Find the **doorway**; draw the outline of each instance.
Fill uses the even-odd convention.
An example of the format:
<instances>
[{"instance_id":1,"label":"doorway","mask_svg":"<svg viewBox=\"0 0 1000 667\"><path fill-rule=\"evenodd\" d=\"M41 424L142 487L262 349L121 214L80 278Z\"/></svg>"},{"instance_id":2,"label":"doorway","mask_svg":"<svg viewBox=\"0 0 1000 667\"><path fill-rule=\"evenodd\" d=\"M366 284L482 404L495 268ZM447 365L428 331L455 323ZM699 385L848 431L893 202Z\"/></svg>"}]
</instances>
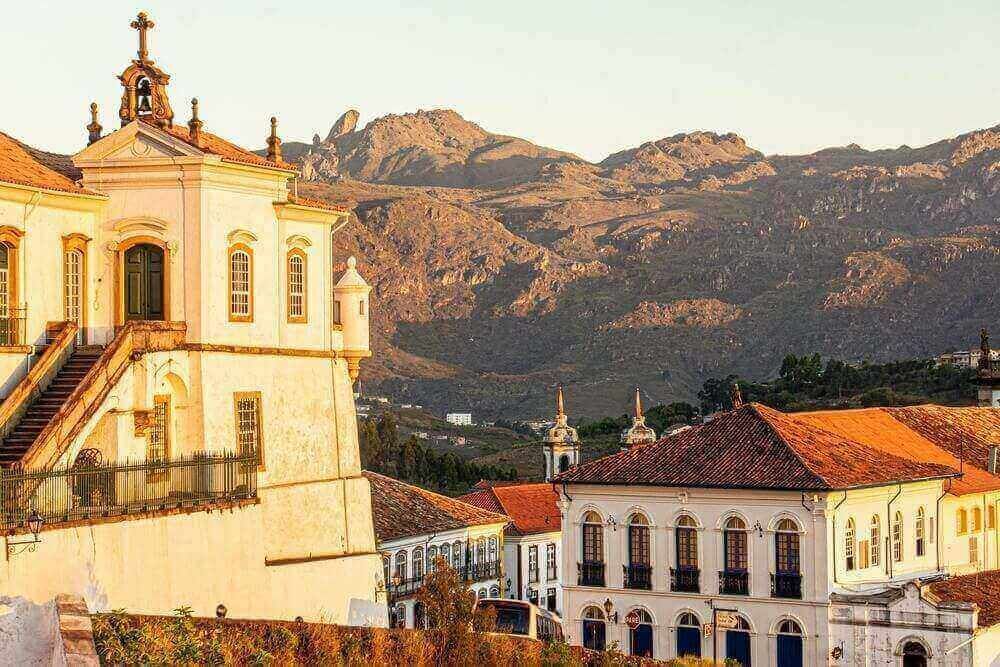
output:
<instances>
[{"instance_id":1,"label":"doorway","mask_svg":"<svg viewBox=\"0 0 1000 667\"><path fill-rule=\"evenodd\" d=\"M751 645L749 632L742 630L727 630L725 639L727 660L731 660L742 667L751 667Z\"/></svg>"},{"instance_id":2,"label":"doorway","mask_svg":"<svg viewBox=\"0 0 1000 667\"><path fill-rule=\"evenodd\" d=\"M124 258L124 321L141 320L161 320L165 319L164 304L164 253L162 248L151 244L138 244L126 250Z\"/></svg>"},{"instance_id":3,"label":"doorway","mask_svg":"<svg viewBox=\"0 0 1000 667\"><path fill-rule=\"evenodd\" d=\"M905 644L903 648L903 667L927 667L928 661L928 654L926 648L918 642L914 641L910 641Z\"/></svg>"}]
</instances>

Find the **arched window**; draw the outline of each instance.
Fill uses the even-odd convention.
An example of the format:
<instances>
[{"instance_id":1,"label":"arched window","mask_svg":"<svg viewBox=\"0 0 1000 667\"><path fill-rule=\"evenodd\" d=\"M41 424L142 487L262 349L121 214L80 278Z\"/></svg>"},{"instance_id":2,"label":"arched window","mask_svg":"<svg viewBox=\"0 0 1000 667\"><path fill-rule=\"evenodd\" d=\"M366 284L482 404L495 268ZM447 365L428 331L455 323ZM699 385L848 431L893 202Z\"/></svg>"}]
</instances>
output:
<instances>
[{"instance_id":1,"label":"arched window","mask_svg":"<svg viewBox=\"0 0 1000 667\"><path fill-rule=\"evenodd\" d=\"M567 472L570 466L569 461L569 456L565 454L560 456L558 468L560 473Z\"/></svg>"},{"instance_id":2,"label":"arched window","mask_svg":"<svg viewBox=\"0 0 1000 667\"><path fill-rule=\"evenodd\" d=\"M629 562L626 579L626 588L651 589L651 558L649 521L646 516L640 513L635 513L630 517L628 526Z\"/></svg>"},{"instance_id":3,"label":"arched window","mask_svg":"<svg viewBox=\"0 0 1000 667\"><path fill-rule=\"evenodd\" d=\"M461 569L464 565L463 561L464 557L462 551L462 545L460 541L454 541L452 545L452 567L457 571Z\"/></svg>"},{"instance_id":4,"label":"arched window","mask_svg":"<svg viewBox=\"0 0 1000 667\"><path fill-rule=\"evenodd\" d=\"M580 570L580 585L595 586L604 586L604 579L603 524L601 518L596 512L591 511L586 513L583 519L582 534L582 562Z\"/></svg>"},{"instance_id":5,"label":"arched window","mask_svg":"<svg viewBox=\"0 0 1000 667\"><path fill-rule=\"evenodd\" d=\"M490 586L489 595L492 598L500 598L500 591L497 585Z\"/></svg>"},{"instance_id":6,"label":"arched window","mask_svg":"<svg viewBox=\"0 0 1000 667\"><path fill-rule=\"evenodd\" d=\"M688 515L683 515L678 518L676 525L676 559L679 569L697 570L699 566L698 557L698 544L697 525L694 519Z\"/></svg>"},{"instance_id":7,"label":"arched window","mask_svg":"<svg viewBox=\"0 0 1000 667\"><path fill-rule=\"evenodd\" d=\"M750 627L746 619L740 615L736 617L737 624L735 628L727 629L725 635L726 659L731 660L741 665L751 665L750 634Z\"/></svg>"},{"instance_id":8,"label":"arched window","mask_svg":"<svg viewBox=\"0 0 1000 667\"><path fill-rule=\"evenodd\" d=\"M692 613L684 612L678 618L676 632L676 655L681 658L687 657L701 658L702 643L701 634L702 633L700 620Z\"/></svg>"},{"instance_id":9,"label":"arched window","mask_svg":"<svg viewBox=\"0 0 1000 667\"><path fill-rule=\"evenodd\" d=\"M776 570L780 574L799 574L801 565L800 554L800 538L798 526L793 520L785 518L780 520L776 528L775 539Z\"/></svg>"},{"instance_id":10,"label":"arched window","mask_svg":"<svg viewBox=\"0 0 1000 667\"><path fill-rule=\"evenodd\" d=\"M406 618L405 607L402 603L395 607L390 619L390 626L394 628L406 628Z\"/></svg>"},{"instance_id":11,"label":"arched window","mask_svg":"<svg viewBox=\"0 0 1000 667\"><path fill-rule=\"evenodd\" d=\"M413 550L412 565L412 577L415 579L421 579L424 574L424 550L422 547L418 547Z\"/></svg>"},{"instance_id":12,"label":"arched window","mask_svg":"<svg viewBox=\"0 0 1000 667\"><path fill-rule=\"evenodd\" d=\"M498 539L495 537L490 537L488 541L488 560L492 563L497 562L498 558Z\"/></svg>"},{"instance_id":13,"label":"arched window","mask_svg":"<svg viewBox=\"0 0 1000 667\"><path fill-rule=\"evenodd\" d=\"M730 517L725 524L723 530L724 570L720 578L720 593L726 594L745 595L749 592L748 559L748 542L746 524L740 517Z\"/></svg>"},{"instance_id":14,"label":"arched window","mask_svg":"<svg viewBox=\"0 0 1000 667\"><path fill-rule=\"evenodd\" d=\"M445 565L451 566L451 545L446 543L440 546L440 554L441 558Z\"/></svg>"},{"instance_id":15,"label":"arched window","mask_svg":"<svg viewBox=\"0 0 1000 667\"><path fill-rule=\"evenodd\" d=\"M957 533L959 535L965 535L968 531L968 516L966 508L959 508L956 515Z\"/></svg>"},{"instance_id":16,"label":"arched window","mask_svg":"<svg viewBox=\"0 0 1000 667\"><path fill-rule=\"evenodd\" d=\"M638 624L634 629L630 629L629 636L629 646L631 655L647 658L652 658L654 654L654 649L652 619L649 613L644 609L640 608L631 610L628 614L637 619Z\"/></svg>"},{"instance_id":17,"label":"arched window","mask_svg":"<svg viewBox=\"0 0 1000 667\"><path fill-rule=\"evenodd\" d=\"M434 571L436 566L436 562L438 557L438 548L435 544L427 548L427 565L426 569L429 574Z\"/></svg>"},{"instance_id":18,"label":"arched window","mask_svg":"<svg viewBox=\"0 0 1000 667\"><path fill-rule=\"evenodd\" d=\"M398 551L395 557L395 569L394 576L398 577L400 581L405 581L407 578L407 551Z\"/></svg>"},{"instance_id":19,"label":"arched window","mask_svg":"<svg viewBox=\"0 0 1000 667\"><path fill-rule=\"evenodd\" d=\"M486 562L487 545L485 537L480 537L476 543L476 563L481 564Z\"/></svg>"},{"instance_id":20,"label":"arched window","mask_svg":"<svg viewBox=\"0 0 1000 667\"><path fill-rule=\"evenodd\" d=\"M894 515L891 527L891 532L892 554L893 562L901 562L903 558L903 518L901 512L897 511Z\"/></svg>"},{"instance_id":21,"label":"arched window","mask_svg":"<svg viewBox=\"0 0 1000 667\"><path fill-rule=\"evenodd\" d=\"M846 524L844 538L844 547L847 571L853 571L856 566L856 530L855 523L853 518L849 518Z\"/></svg>"},{"instance_id":22,"label":"arched window","mask_svg":"<svg viewBox=\"0 0 1000 667\"><path fill-rule=\"evenodd\" d=\"M604 651L606 647L606 624L603 610L596 606L589 606L584 609L582 616L583 622L583 644L586 649L597 651Z\"/></svg>"},{"instance_id":23,"label":"arched window","mask_svg":"<svg viewBox=\"0 0 1000 667\"><path fill-rule=\"evenodd\" d=\"M982 531L982 512L981 508L977 506L972 509L971 516L971 530L974 532L978 532Z\"/></svg>"},{"instance_id":24,"label":"arched window","mask_svg":"<svg viewBox=\"0 0 1000 667\"><path fill-rule=\"evenodd\" d=\"M292 323L303 323L307 321L307 259L304 251L299 248L294 248L288 252L287 259L287 322Z\"/></svg>"},{"instance_id":25,"label":"arched window","mask_svg":"<svg viewBox=\"0 0 1000 667\"><path fill-rule=\"evenodd\" d=\"M477 597L480 599L483 599L487 597L488 592L487 588L480 588L477 593Z\"/></svg>"},{"instance_id":26,"label":"arched window","mask_svg":"<svg viewBox=\"0 0 1000 667\"><path fill-rule=\"evenodd\" d=\"M906 667L927 667L929 655L927 649L923 644L917 641L907 641L902 648L903 665Z\"/></svg>"},{"instance_id":27,"label":"arched window","mask_svg":"<svg viewBox=\"0 0 1000 667\"><path fill-rule=\"evenodd\" d=\"M19 307L18 294L18 259L20 240L23 233L11 227L2 227L0 231L0 345L12 346L23 344L23 326L20 326L20 319L24 315Z\"/></svg>"},{"instance_id":28,"label":"arched window","mask_svg":"<svg viewBox=\"0 0 1000 667\"><path fill-rule=\"evenodd\" d=\"M925 540L926 521L924 508L922 506L917 508L914 527L915 549L915 554L918 558L924 556L926 551Z\"/></svg>"},{"instance_id":29,"label":"arched window","mask_svg":"<svg viewBox=\"0 0 1000 667\"><path fill-rule=\"evenodd\" d=\"M63 237L63 301L64 319L76 324L79 329L77 340L77 344L83 344L85 340L84 332L86 325L85 307L86 303L86 249L89 239L81 234L75 233Z\"/></svg>"},{"instance_id":30,"label":"arched window","mask_svg":"<svg viewBox=\"0 0 1000 667\"><path fill-rule=\"evenodd\" d=\"M881 552L880 548L881 544L881 521L879 515L872 515L870 525L870 539L869 548L870 552L869 557L870 566L875 567L879 566Z\"/></svg>"},{"instance_id":31,"label":"arched window","mask_svg":"<svg viewBox=\"0 0 1000 667\"><path fill-rule=\"evenodd\" d=\"M387 587L391 584L391 561L389 556L383 557L384 582Z\"/></svg>"},{"instance_id":32,"label":"arched window","mask_svg":"<svg viewBox=\"0 0 1000 667\"><path fill-rule=\"evenodd\" d=\"M229 252L229 320L233 322L253 322L253 253L250 247L240 243L230 247Z\"/></svg>"}]
</instances>

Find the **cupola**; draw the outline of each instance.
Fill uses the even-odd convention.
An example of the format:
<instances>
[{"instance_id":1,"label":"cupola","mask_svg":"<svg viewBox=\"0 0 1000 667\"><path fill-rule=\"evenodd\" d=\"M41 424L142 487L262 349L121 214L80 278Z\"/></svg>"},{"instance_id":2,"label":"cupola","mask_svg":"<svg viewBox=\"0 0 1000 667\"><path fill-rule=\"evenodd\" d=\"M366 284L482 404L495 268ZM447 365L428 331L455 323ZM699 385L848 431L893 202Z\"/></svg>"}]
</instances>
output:
<instances>
[{"instance_id":1,"label":"cupola","mask_svg":"<svg viewBox=\"0 0 1000 667\"><path fill-rule=\"evenodd\" d=\"M633 422L632 426L621 434L621 449L626 450L639 445L648 444L656 441L656 434L653 428L646 425L641 402L640 389L636 386L635 395Z\"/></svg>"},{"instance_id":2,"label":"cupola","mask_svg":"<svg viewBox=\"0 0 1000 667\"><path fill-rule=\"evenodd\" d=\"M153 61L148 57L147 34L155 25L144 12L140 12L135 20L129 25L139 33L139 47L137 56L119 77L124 89L119 113L122 127L137 119L145 120L161 127L172 127L174 115L167 96L166 90L170 77L155 65Z\"/></svg>"},{"instance_id":3,"label":"cupola","mask_svg":"<svg viewBox=\"0 0 1000 667\"><path fill-rule=\"evenodd\" d=\"M347 261L347 268L334 288L333 322L341 328L343 344L342 354L348 363L348 369L352 383L358 378L360 366L360 360L371 356L369 314L369 299L371 288L356 269L357 261L352 255Z\"/></svg>"}]
</instances>

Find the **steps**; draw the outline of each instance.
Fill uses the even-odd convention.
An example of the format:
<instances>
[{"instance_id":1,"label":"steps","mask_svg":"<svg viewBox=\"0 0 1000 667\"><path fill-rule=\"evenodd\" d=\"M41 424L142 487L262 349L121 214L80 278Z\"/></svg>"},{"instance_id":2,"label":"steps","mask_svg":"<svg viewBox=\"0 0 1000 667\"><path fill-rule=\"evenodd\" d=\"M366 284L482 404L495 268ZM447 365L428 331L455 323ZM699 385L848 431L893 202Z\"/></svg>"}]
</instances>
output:
<instances>
[{"instance_id":1,"label":"steps","mask_svg":"<svg viewBox=\"0 0 1000 667\"><path fill-rule=\"evenodd\" d=\"M50 384L38 397L33 400L18 423L0 445L0 466L7 467L20 461L39 435L63 406L67 400L102 354L102 347L79 347L69 358L55 376Z\"/></svg>"}]
</instances>

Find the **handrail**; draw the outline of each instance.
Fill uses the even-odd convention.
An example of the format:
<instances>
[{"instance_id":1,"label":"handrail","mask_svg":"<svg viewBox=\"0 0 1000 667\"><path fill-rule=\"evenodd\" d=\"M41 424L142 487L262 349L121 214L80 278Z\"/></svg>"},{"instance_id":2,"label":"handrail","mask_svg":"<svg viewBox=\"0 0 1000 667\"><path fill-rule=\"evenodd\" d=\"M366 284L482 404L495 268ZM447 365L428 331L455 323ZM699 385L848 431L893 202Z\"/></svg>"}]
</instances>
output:
<instances>
[{"instance_id":1,"label":"handrail","mask_svg":"<svg viewBox=\"0 0 1000 667\"><path fill-rule=\"evenodd\" d=\"M68 358L74 352L78 328L73 322L63 322L56 325L59 331L33 366L0 405L0 437L6 437L15 426L30 404L48 385Z\"/></svg>"},{"instance_id":2,"label":"handrail","mask_svg":"<svg viewBox=\"0 0 1000 667\"><path fill-rule=\"evenodd\" d=\"M52 467L65 452L73 440L92 416L133 361L146 352L166 351L176 349L183 344L186 333L186 324L182 322L132 321L122 327L53 418L39 434L22 458L21 467Z\"/></svg>"}]
</instances>

